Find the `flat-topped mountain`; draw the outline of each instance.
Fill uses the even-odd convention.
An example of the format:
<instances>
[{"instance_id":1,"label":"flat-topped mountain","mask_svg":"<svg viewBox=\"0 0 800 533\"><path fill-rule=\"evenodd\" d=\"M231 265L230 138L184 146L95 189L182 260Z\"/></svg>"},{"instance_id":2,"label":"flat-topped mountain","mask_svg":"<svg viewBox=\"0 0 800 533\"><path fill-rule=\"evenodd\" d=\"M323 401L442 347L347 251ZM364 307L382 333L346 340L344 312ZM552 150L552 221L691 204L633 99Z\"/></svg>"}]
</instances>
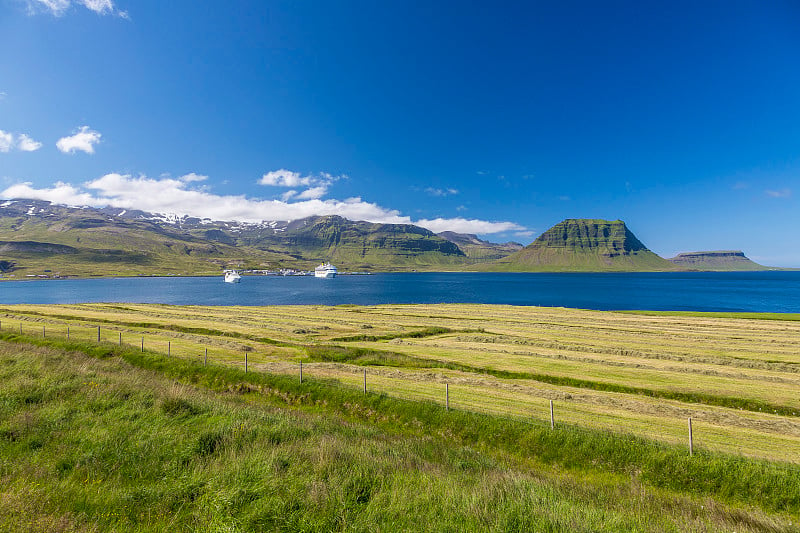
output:
<instances>
[{"instance_id":1,"label":"flat-topped mountain","mask_svg":"<svg viewBox=\"0 0 800 533\"><path fill-rule=\"evenodd\" d=\"M487 265L489 270L519 271L652 271L675 270L677 267L649 250L626 226L621 220L611 221L592 219L567 219L552 227L541 235L531 244L511 255Z\"/></svg>"},{"instance_id":2,"label":"flat-topped mountain","mask_svg":"<svg viewBox=\"0 0 800 533\"><path fill-rule=\"evenodd\" d=\"M678 255L667 260L674 264L686 269L694 270L715 271L749 271L768 270L769 268L754 262L745 256L742 251L732 250L723 250L719 251L706 251L679 253Z\"/></svg>"}]
</instances>

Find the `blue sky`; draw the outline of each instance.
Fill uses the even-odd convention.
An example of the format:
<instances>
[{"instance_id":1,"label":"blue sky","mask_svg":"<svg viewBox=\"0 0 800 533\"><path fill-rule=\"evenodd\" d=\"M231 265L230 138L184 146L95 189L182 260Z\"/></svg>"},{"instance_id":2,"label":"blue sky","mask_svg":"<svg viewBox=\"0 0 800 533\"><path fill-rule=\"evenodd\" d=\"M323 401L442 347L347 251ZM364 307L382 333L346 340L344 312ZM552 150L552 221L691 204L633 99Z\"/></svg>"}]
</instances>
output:
<instances>
[{"instance_id":1,"label":"blue sky","mask_svg":"<svg viewBox=\"0 0 800 533\"><path fill-rule=\"evenodd\" d=\"M436 231L447 229L525 243L563 218L622 218L644 243L664 257L691 250L742 249L752 258L770 265L800 267L800 5L795 2L369 2L253 1L208 2L132 0L0 0L0 197L29 196L70 204L110 205L229 219L266 220L335 213L357 219L418 223Z\"/></svg>"}]
</instances>

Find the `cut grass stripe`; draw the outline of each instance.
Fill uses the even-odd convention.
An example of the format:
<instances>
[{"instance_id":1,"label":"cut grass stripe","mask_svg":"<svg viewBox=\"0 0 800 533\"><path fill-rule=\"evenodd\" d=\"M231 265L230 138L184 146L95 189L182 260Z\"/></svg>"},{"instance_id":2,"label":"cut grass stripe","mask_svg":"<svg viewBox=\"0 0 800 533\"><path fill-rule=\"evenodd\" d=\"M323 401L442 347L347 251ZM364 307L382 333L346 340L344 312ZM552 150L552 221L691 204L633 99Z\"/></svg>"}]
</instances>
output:
<instances>
[{"instance_id":1,"label":"cut grass stripe","mask_svg":"<svg viewBox=\"0 0 800 533\"><path fill-rule=\"evenodd\" d=\"M561 376L536 373L500 370L426 358L379 350L331 345L317 345L304 347L310 359L318 361L348 363L364 366L383 366L417 368L441 368L465 372L489 375L504 379L517 379L530 380L555 385L588 389L598 391L640 395L655 398L681 401L687 403L699 404L794 417L800 416L800 411L797 407L785 406L753 399L708 394L696 392L687 392L653 389Z\"/></svg>"},{"instance_id":2,"label":"cut grass stripe","mask_svg":"<svg viewBox=\"0 0 800 533\"><path fill-rule=\"evenodd\" d=\"M266 344L285 347L297 347L297 345L265 337L237 332L219 330L207 328L193 327L153 322L132 322L99 318L94 318L89 319L72 315L44 313L26 310L15 310L1 309L10 315L27 315L74 321L100 323L142 329L152 329L209 336L215 336L249 340Z\"/></svg>"},{"instance_id":3,"label":"cut grass stripe","mask_svg":"<svg viewBox=\"0 0 800 533\"><path fill-rule=\"evenodd\" d=\"M453 329L445 327L429 327L424 329L408 332L403 332L380 335L369 335L365 334L359 335L338 337L330 340L336 342L373 342L383 340L389 340L403 338L422 338L449 333L485 333L483 329Z\"/></svg>"},{"instance_id":4,"label":"cut grass stripe","mask_svg":"<svg viewBox=\"0 0 800 533\"><path fill-rule=\"evenodd\" d=\"M119 357L132 366L156 372L175 380L214 390L252 393L289 406L331 411L379 425L395 431L445 435L467 445L474 445L579 471L595 472L610 471L633 476L651 485L685 493L710 496L742 505L755 505L772 512L800 513L800 466L756 460L699 450L690 458L684 448L655 442L639 437L564 425L555 430L543 423L534 423L484 414L452 410L431 402L416 402L372 394L365 395L358 390L342 387L335 382L307 378L301 383L292 376L251 372L223 366L201 364L107 343L100 344L31 337L3 332L0 338L6 341L80 352L97 358Z\"/></svg>"}]
</instances>

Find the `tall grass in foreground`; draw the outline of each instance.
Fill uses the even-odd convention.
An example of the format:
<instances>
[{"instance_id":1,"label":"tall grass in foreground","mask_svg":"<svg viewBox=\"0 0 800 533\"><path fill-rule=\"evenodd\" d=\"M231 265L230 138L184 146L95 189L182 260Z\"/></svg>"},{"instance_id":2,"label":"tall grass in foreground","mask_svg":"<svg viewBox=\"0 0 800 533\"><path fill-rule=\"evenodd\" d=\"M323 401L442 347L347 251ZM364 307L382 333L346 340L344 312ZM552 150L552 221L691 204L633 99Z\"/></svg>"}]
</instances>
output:
<instances>
[{"instance_id":1,"label":"tall grass in foreground","mask_svg":"<svg viewBox=\"0 0 800 533\"><path fill-rule=\"evenodd\" d=\"M92 357L80 352L0 342L0 531L521 531L729 531L792 530L790 519L730 509L710 499L696 501L639 483L634 477L605 474L599 467L575 468L565 472L501 452L512 445L498 432L503 424L471 429L473 441L452 432L459 423L492 420L445 412L430 405L395 402L382 397L360 398L319 383L304 384L308 391L279 386L282 381L213 367L207 369L153 355L124 352L119 359L109 347L93 347ZM176 383L175 378L197 383L197 387ZM286 404L312 406L307 409L288 409Z\"/></svg>"},{"instance_id":2,"label":"tall grass in foreground","mask_svg":"<svg viewBox=\"0 0 800 533\"><path fill-rule=\"evenodd\" d=\"M307 381L302 384L287 376L247 373L227 367L205 366L117 346L66 342L55 339L29 338L5 333L1 336L10 341L33 343L65 349L78 350L97 359L117 355L133 366L154 371L165 377L217 391L235 391L250 399L267 400L280 404L310 408L350 419L367 421L386 431L410 433L419 436L438 435L457 445L504 453L523 461L529 460L593 474L613 472L653 486L693 494L711 496L724 501L759 506L769 511L800 514L800 467L705 453L689 458L684 449L662 445L630 436L566 427L553 431L542 425L465 412L448 412L434 404L404 401L377 395L369 395L320 381Z\"/></svg>"}]
</instances>

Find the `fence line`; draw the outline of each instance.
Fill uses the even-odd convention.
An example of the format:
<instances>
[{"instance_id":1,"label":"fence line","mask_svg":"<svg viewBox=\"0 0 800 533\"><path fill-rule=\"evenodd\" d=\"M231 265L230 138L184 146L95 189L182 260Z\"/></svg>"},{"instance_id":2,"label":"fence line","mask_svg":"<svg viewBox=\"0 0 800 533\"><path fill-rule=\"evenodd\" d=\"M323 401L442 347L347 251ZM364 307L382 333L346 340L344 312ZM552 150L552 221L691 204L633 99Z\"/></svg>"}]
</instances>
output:
<instances>
[{"instance_id":1,"label":"fence line","mask_svg":"<svg viewBox=\"0 0 800 533\"><path fill-rule=\"evenodd\" d=\"M688 441L689 455L694 456L694 443L692 423L692 418L688 417ZM445 382L444 406L447 411L451 411L449 383ZM549 407L550 429L555 431L554 401L550 398ZM367 367L361 367L363 372L363 393L368 395ZM499 410L488 410L482 412L487 412L496 416L510 416L517 419L520 417L509 413L505 415ZM74 340L74 327L71 332L71 325L66 325L66 339L70 340ZM203 353L197 356L203 358L203 365L208 365L208 347L204 347ZM244 371L249 372L248 355L248 351L244 349ZM304 383L304 369L302 361L299 364L299 373L300 383ZM96 326L96 342L103 342L101 334L101 326ZM92 330L88 337L90 341L95 339L93 338L94 326L86 326L86 330ZM123 346L123 338L122 331L118 330L118 345ZM167 350L166 355L171 358L171 340L167 340ZM145 352L145 335L141 336L141 351ZM24 321L20 319L19 326L19 333L24 336L23 327ZM395 390L394 397L403 398L403 393ZM46 339L46 326L42 325L42 337ZM598 427L598 426L587 425L572 422L580 427ZM404 382L417 383L412 380L407 380L400 378L393 378ZM359 365L346 365L357 372ZM219 362L228 366L234 361L228 360ZM151 333L150 336L162 337L160 333ZM4 330L3 322L0 320L0 332ZM349 388L351 387L339 380L340 385ZM719 424L715 424L720 427L732 427ZM436 401L434 394L428 396ZM418 401L411 395L411 401ZM150 348L151 351L158 353L157 350ZM541 420L538 416L531 419ZM613 426L606 429L615 430ZM630 434L637 435L637 433L627 433ZM405 399L409 399L407 394ZM600 427L604 427L601 423ZM8 326L4 329L7 330Z\"/></svg>"}]
</instances>

